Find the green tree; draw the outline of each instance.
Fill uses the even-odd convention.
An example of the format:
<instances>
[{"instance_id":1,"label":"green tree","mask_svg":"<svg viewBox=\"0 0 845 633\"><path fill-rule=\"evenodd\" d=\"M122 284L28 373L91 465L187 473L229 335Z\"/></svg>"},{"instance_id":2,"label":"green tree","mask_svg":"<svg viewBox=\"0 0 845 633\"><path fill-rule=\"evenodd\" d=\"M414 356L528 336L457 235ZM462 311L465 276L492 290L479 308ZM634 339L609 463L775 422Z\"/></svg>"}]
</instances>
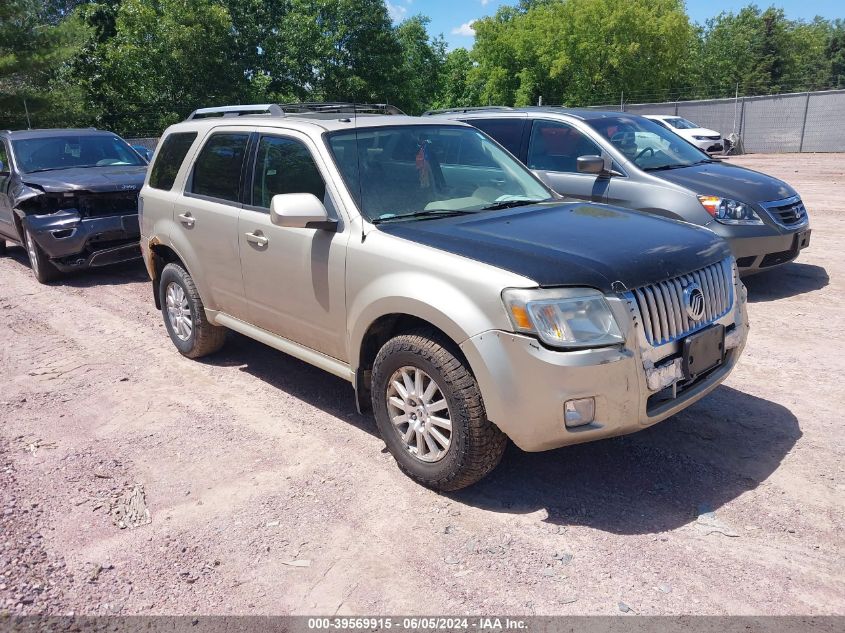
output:
<instances>
[{"instance_id":1,"label":"green tree","mask_svg":"<svg viewBox=\"0 0 845 633\"><path fill-rule=\"evenodd\" d=\"M474 25L477 34L473 55L479 66L475 73L483 79L481 99L485 102L524 105L536 103L541 96L545 103L582 105L617 100L621 93L646 97L668 91L683 82L683 61L693 46L694 34L681 0L632 0L622 3L611 0L551 0L539 2L524 2L520 8L504 7L495 16L477 21Z\"/></svg>"},{"instance_id":2,"label":"green tree","mask_svg":"<svg viewBox=\"0 0 845 633\"><path fill-rule=\"evenodd\" d=\"M804 90L825 86L830 80L830 65L826 50L829 41L830 23L819 18L809 23L788 21L782 9L772 7L763 10L752 4L735 13L723 13L707 21L701 33L701 41L697 63L697 73L692 77L695 87L691 97L728 96L738 87L740 94L760 94Z\"/></svg>"},{"instance_id":3,"label":"green tree","mask_svg":"<svg viewBox=\"0 0 845 633\"><path fill-rule=\"evenodd\" d=\"M481 104L480 87L480 80L474 71L475 67L469 51L464 48L457 48L447 54L441 71L439 92L432 106L436 108L468 107Z\"/></svg>"},{"instance_id":4,"label":"green tree","mask_svg":"<svg viewBox=\"0 0 845 633\"><path fill-rule=\"evenodd\" d=\"M234 55L232 19L226 7L213 0L123 0L116 13L115 34L95 49L93 65L101 74L94 86L103 110L102 125L121 132L156 133L169 124L179 120L196 107L239 102L246 90L246 78Z\"/></svg>"},{"instance_id":5,"label":"green tree","mask_svg":"<svg viewBox=\"0 0 845 633\"><path fill-rule=\"evenodd\" d=\"M395 104L410 114L419 114L435 103L439 90L446 57L446 44L442 37L431 38L427 30L430 19L423 16L414 16L403 21L395 30L402 50L398 81L401 88Z\"/></svg>"},{"instance_id":6,"label":"green tree","mask_svg":"<svg viewBox=\"0 0 845 633\"><path fill-rule=\"evenodd\" d=\"M829 34L825 52L830 64L831 85L838 88L845 87L845 20L837 20L831 24L831 30Z\"/></svg>"},{"instance_id":7,"label":"green tree","mask_svg":"<svg viewBox=\"0 0 845 633\"><path fill-rule=\"evenodd\" d=\"M63 15L53 3L36 0L5 0L0 6L0 114L0 125L7 127L25 127L29 122L26 115L28 109L33 125L50 126L56 120L53 114L66 106L73 107L80 114L78 103L79 91L72 87L66 92L58 92L53 89L58 78L67 71L68 66L80 50L81 43L87 39L88 33L84 24L71 16Z\"/></svg>"},{"instance_id":8,"label":"green tree","mask_svg":"<svg viewBox=\"0 0 845 633\"><path fill-rule=\"evenodd\" d=\"M272 36L266 43L267 70L271 80L270 89L277 94L302 99L356 101L361 102L396 101L399 95L397 81L402 62L402 48L382 0L290 0L284 19L276 24Z\"/></svg>"}]
</instances>

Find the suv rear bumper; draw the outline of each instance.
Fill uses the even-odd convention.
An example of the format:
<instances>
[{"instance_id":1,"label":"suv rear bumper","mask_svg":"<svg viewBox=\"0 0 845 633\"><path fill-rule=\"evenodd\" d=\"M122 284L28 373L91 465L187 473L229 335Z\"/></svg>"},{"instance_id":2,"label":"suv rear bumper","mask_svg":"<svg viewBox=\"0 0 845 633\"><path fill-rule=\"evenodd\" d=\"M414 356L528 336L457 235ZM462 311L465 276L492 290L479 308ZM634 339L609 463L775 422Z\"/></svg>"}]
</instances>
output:
<instances>
[{"instance_id":1,"label":"suv rear bumper","mask_svg":"<svg viewBox=\"0 0 845 633\"><path fill-rule=\"evenodd\" d=\"M112 264L136 259L141 256L139 241L140 234L137 214L88 218L84 218L74 211L64 211L48 215L26 215L22 220L24 227L29 230L36 242L55 266L64 271L69 271Z\"/></svg>"},{"instance_id":2,"label":"suv rear bumper","mask_svg":"<svg viewBox=\"0 0 845 633\"><path fill-rule=\"evenodd\" d=\"M691 384L675 397L655 403L656 395L665 388L649 389L648 374L639 350L632 349L631 340L625 347L567 352L555 351L545 348L534 338L501 331L486 332L465 341L461 346L478 381L489 418L524 451L541 451L636 432L672 416L702 398L724 381L736 364L745 344L748 329L743 302L742 309L730 312L739 316L730 336L729 349L723 364ZM564 419L564 403L570 399L595 397L595 422L581 427L567 428Z\"/></svg>"}]
</instances>

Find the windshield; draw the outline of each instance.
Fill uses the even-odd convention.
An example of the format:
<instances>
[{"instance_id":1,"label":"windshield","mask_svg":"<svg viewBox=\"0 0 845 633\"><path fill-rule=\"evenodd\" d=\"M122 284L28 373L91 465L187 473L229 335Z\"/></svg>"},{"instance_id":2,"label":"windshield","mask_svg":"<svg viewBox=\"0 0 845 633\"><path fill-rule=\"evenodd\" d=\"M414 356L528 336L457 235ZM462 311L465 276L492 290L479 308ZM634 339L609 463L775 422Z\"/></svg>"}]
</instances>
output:
<instances>
[{"instance_id":1,"label":"windshield","mask_svg":"<svg viewBox=\"0 0 845 633\"><path fill-rule=\"evenodd\" d=\"M674 118L668 118L663 120L676 129L696 129L701 127L685 119L678 117Z\"/></svg>"},{"instance_id":2,"label":"windshield","mask_svg":"<svg viewBox=\"0 0 845 633\"><path fill-rule=\"evenodd\" d=\"M73 168L109 166L145 166L143 159L124 141L115 135L62 135L16 140L12 142L16 161L21 170L26 173Z\"/></svg>"},{"instance_id":3,"label":"windshield","mask_svg":"<svg viewBox=\"0 0 845 633\"><path fill-rule=\"evenodd\" d=\"M587 120L588 124L612 144L627 158L637 166L646 171L650 171L683 167L706 162L713 162L709 156L674 133L655 122L646 118L621 116Z\"/></svg>"},{"instance_id":4,"label":"windshield","mask_svg":"<svg viewBox=\"0 0 845 633\"><path fill-rule=\"evenodd\" d=\"M472 127L425 125L408 125L391 127L369 128L331 134L329 138L329 145L347 186L365 217L374 222L406 220L414 217L462 214L552 200L554 196L530 172L485 135Z\"/></svg>"}]
</instances>

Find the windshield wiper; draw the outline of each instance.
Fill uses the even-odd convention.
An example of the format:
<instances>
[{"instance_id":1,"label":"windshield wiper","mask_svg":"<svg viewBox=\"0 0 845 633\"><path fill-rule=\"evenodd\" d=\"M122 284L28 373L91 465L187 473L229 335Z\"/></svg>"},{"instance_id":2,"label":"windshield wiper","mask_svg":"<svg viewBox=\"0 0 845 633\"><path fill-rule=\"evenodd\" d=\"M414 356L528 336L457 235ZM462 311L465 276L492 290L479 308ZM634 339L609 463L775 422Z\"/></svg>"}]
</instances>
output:
<instances>
[{"instance_id":1,"label":"windshield wiper","mask_svg":"<svg viewBox=\"0 0 845 633\"><path fill-rule=\"evenodd\" d=\"M88 168L97 167L97 165L73 165L71 166L65 166L53 167L41 168L30 171L25 173L31 174L34 173L38 173L50 171L63 170L81 168Z\"/></svg>"},{"instance_id":2,"label":"windshield wiper","mask_svg":"<svg viewBox=\"0 0 845 633\"><path fill-rule=\"evenodd\" d=\"M436 218L451 217L476 213L476 211L443 209L431 209L408 214L397 215L388 217L382 217L372 220L372 224L376 224L406 220L432 219Z\"/></svg>"},{"instance_id":3,"label":"windshield wiper","mask_svg":"<svg viewBox=\"0 0 845 633\"><path fill-rule=\"evenodd\" d=\"M702 160L687 164L670 164L661 166L644 168L643 171L659 171L683 168L703 164L707 164L711 163L720 162L713 159L704 159Z\"/></svg>"},{"instance_id":4,"label":"windshield wiper","mask_svg":"<svg viewBox=\"0 0 845 633\"><path fill-rule=\"evenodd\" d=\"M483 208L482 210L487 211L499 210L504 209L549 202L554 201L550 197L549 199L533 200L512 200L499 202Z\"/></svg>"}]
</instances>

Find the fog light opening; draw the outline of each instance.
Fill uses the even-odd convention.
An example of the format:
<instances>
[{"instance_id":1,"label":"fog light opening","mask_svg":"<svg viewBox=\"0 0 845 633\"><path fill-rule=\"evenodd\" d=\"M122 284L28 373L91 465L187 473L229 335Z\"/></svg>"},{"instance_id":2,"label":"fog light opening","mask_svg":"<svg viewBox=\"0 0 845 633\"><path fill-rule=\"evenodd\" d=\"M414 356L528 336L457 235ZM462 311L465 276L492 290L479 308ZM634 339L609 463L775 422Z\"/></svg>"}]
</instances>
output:
<instances>
[{"instance_id":1,"label":"fog light opening","mask_svg":"<svg viewBox=\"0 0 845 633\"><path fill-rule=\"evenodd\" d=\"M575 399L564 402L564 414L565 424L567 428L579 427L593 423L595 419L595 397Z\"/></svg>"}]
</instances>

